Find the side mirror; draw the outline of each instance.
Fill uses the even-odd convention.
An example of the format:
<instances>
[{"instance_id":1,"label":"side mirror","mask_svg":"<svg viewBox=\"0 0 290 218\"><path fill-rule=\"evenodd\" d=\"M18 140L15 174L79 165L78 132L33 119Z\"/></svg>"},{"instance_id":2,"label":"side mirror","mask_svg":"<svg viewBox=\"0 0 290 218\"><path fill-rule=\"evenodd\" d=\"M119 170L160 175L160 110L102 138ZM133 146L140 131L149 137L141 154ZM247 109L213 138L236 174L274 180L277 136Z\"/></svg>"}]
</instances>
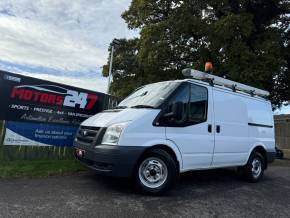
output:
<instances>
[{"instance_id":1,"label":"side mirror","mask_svg":"<svg viewBox=\"0 0 290 218\"><path fill-rule=\"evenodd\" d=\"M174 118L178 120L181 120L183 115L183 110L184 104L181 102L177 102L173 104L172 107L172 112L165 114L164 117L170 118Z\"/></svg>"}]
</instances>

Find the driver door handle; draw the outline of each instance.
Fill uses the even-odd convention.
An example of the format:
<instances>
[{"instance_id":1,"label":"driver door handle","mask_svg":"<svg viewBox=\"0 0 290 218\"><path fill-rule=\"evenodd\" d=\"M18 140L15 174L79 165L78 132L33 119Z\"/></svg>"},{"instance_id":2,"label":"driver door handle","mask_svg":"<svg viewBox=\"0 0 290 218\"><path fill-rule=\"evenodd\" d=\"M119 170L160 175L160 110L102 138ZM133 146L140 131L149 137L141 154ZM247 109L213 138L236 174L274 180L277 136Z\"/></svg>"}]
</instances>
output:
<instances>
[{"instance_id":1,"label":"driver door handle","mask_svg":"<svg viewBox=\"0 0 290 218\"><path fill-rule=\"evenodd\" d=\"M208 132L211 133L212 131L212 125L210 124L208 124Z\"/></svg>"}]
</instances>

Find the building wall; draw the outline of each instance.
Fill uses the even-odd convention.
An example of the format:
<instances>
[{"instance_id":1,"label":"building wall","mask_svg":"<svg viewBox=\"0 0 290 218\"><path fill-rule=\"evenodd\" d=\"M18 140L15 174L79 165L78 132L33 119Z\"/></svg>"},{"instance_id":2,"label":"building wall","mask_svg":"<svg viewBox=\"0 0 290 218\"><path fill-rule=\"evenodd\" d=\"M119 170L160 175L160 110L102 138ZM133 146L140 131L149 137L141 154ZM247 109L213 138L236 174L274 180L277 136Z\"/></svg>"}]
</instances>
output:
<instances>
[{"instance_id":1,"label":"building wall","mask_svg":"<svg viewBox=\"0 0 290 218\"><path fill-rule=\"evenodd\" d=\"M275 131L276 143L278 146L279 147L283 149L290 149L290 115L278 115L274 117L275 123Z\"/></svg>"}]
</instances>

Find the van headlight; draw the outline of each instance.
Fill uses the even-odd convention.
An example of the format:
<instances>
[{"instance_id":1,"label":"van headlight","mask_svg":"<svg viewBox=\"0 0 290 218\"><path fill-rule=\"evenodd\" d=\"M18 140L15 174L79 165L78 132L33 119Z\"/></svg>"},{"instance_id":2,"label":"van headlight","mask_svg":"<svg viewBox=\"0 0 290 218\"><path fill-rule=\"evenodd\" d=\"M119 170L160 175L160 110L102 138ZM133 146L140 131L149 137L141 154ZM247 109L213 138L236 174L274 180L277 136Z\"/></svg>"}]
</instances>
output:
<instances>
[{"instance_id":1,"label":"van headlight","mask_svg":"<svg viewBox=\"0 0 290 218\"><path fill-rule=\"evenodd\" d=\"M114 124L108 127L104 135L102 140L102 144L115 145L117 145L119 140L119 138L123 130L128 123L129 122L124 122L126 123L122 123Z\"/></svg>"}]
</instances>

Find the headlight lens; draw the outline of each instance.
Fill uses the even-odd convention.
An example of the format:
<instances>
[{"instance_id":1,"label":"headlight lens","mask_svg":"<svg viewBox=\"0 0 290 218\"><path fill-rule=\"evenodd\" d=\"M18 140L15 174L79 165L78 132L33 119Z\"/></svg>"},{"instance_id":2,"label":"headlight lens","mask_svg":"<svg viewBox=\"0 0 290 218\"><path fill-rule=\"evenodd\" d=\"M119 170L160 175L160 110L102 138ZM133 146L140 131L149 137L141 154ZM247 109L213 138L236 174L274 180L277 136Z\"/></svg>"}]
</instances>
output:
<instances>
[{"instance_id":1,"label":"headlight lens","mask_svg":"<svg viewBox=\"0 0 290 218\"><path fill-rule=\"evenodd\" d=\"M102 144L117 145L119 140L119 138L124 128L128 123L127 121L126 123L122 123L114 124L108 127L103 137Z\"/></svg>"}]
</instances>

